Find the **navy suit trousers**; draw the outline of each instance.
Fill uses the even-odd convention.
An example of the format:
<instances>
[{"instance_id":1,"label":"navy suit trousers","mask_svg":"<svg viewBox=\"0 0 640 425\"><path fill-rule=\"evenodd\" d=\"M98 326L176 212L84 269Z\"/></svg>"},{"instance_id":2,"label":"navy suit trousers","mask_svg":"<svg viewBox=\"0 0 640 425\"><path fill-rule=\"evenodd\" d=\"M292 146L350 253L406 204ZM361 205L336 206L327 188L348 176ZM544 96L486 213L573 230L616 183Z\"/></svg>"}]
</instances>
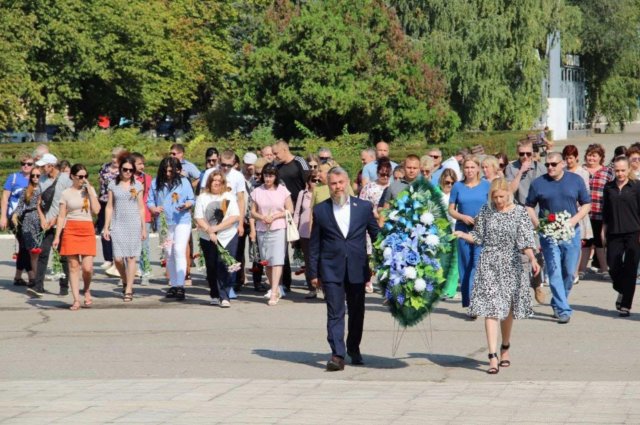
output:
<instances>
[{"instance_id":1,"label":"navy suit trousers","mask_svg":"<svg viewBox=\"0 0 640 425\"><path fill-rule=\"evenodd\" d=\"M339 356L344 358L347 351L355 353L359 353L359 348L362 337L363 329L365 306L365 290L364 283L352 283L345 281L343 282L322 282L323 289L327 306L327 339L331 348L333 356ZM345 298L348 311L348 334L346 344L346 348L344 339L345 327Z\"/></svg>"}]
</instances>

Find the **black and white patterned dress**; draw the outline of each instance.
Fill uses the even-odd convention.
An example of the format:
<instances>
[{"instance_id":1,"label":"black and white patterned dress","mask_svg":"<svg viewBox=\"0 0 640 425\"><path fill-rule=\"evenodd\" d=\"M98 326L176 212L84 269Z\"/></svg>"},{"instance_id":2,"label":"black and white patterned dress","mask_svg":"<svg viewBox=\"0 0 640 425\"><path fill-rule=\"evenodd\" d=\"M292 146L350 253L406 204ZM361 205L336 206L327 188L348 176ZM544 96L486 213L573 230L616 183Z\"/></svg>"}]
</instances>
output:
<instances>
[{"instance_id":1,"label":"black and white patterned dress","mask_svg":"<svg viewBox=\"0 0 640 425\"><path fill-rule=\"evenodd\" d=\"M534 229L530 219L524 207L516 205L511 210L503 212L496 211L488 205L483 206L476 218L474 230L470 232L476 244L481 244L483 248L478 261L469 311L471 315L503 319L507 317L512 308L514 319L521 319L529 317L533 314L529 288L529 276L525 271L522 265L520 253L524 248L534 248Z\"/></svg>"},{"instance_id":2,"label":"black and white patterned dress","mask_svg":"<svg viewBox=\"0 0 640 425\"><path fill-rule=\"evenodd\" d=\"M142 193L143 188L141 184L137 182L126 189L120 184L116 184L115 179L108 184L108 191L113 192L113 209L110 233L113 246L113 255L118 258L125 257L138 257L141 252L141 236L142 230L141 219L137 197ZM135 196L133 190L135 190Z\"/></svg>"}]
</instances>

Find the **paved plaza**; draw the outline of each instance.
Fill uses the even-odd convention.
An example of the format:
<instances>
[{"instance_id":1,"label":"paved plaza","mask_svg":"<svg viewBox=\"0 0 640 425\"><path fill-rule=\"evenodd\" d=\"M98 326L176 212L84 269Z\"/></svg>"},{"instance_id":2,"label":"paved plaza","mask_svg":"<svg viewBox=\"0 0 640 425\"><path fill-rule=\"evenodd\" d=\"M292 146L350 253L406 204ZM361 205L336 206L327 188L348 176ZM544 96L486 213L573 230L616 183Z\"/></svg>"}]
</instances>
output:
<instances>
[{"instance_id":1,"label":"paved plaza","mask_svg":"<svg viewBox=\"0 0 640 425\"><path fill-rule=\"evenodd\" d=\"M511 352L513 365L494 376L486 375L487 351L482 320L469 321L459 302L443 301L423 323L405 331L398 329L378 294L367 295L364 339L361 347L366 365L332 373L324 371L329 355L325 329L325 307L321 299L305 301L302 280L296 280L293 291L275 307L267 307L266 300L247 286L228 310L208 305L208 290L200 272L195 273L194 286L188 289L186 302L165 301L163 270L155 263L154 278L148 286L136 286L134 302L123 304L115 280L97 269L93 290L94 308L70 312L71 296L61 297L55 282L46 282L49 293L39 300L29 299L21 288L11 285L13 243L8 239L0 239L0 403L0 424L83 423L161 423L172 424L213 423L354 424L562 424L567 423L640 424L640 313L632 313L631 318L619 318L614 308L615 294L608 279L582 280L570 295L575 312L568 326L555 323L549 305L534 305L535 318L515 323ZM593 136L577 140L581 151L590 142L605 141L609 158L613 146L640 140L639 134L633 132L620 136ZM393 341L401 337L398 349L394 354Z\"/></svg>"}]
</instances>

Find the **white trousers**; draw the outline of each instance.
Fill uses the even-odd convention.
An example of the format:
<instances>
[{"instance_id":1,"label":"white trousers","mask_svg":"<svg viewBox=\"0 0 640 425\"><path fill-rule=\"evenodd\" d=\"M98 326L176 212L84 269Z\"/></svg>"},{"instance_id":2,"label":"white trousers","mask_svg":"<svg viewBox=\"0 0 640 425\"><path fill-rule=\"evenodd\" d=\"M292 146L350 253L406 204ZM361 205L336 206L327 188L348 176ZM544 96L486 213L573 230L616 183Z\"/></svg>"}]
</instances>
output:
<instances>
[{"instance_id":1,"label":"white trousers","mask_svg":"<svg viewBox=\"0 0 640 425\"><path fill-rule=\"evenodd\" d=\"M191 223L185 223L187 224L168 225L168 238L174 242L166 249L167 259L167 266L169 273L170 285L173 287L183 287L184 285L187 266L186 249L191 233Z\"/></svg>"}]
</instances>

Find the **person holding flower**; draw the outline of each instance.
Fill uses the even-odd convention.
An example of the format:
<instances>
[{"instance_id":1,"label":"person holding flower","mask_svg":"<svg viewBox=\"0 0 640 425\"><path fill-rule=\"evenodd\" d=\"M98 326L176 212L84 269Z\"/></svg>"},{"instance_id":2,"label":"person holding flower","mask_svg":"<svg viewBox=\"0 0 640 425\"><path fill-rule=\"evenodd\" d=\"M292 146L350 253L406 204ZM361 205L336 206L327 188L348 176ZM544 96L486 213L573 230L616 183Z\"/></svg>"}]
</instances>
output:
<instances>
[{"instance_id":1,"label":"person holding flower","mask_svg":"<svg viewBox=\"0 0 640 425\"><path fill-rule=\"evenodd\" d=\"M123 302L129 302L133 300L133 283L135 278L137 258L141 254L142 242L147 236L145 218L145 207L143 199L144 190L142 185L134 179L136 168L136 160L133 156L129 156L120 163L119 172L115 179L108 184L108 201L106 206L105 223L102 234L104 239L111 242L115 264L123 283Z\"/></svg>"},{"instance_id":2,"label":"person holding flower","mask_svg":"<svg viewBox=\"0 0 640 425\"><path fill-rule=\"evenodd\" d=\"M573 284L575 271L578 264L581 249L579 222L589 212L591 205L591 196L581 177L574 173L564 171L565 164L561 154L557 152L548 152L545 166L548 172L532 181L525 205L534 225L537 229L541 219L550 214L555 214L566 212L570 217L567 225L576 230L570 240L561 240L551 235L540 231L540 244L547 270L552 296L551 304L554 314L560 324L569 323L572 312L568 299ZM540 212L536 213L535 207L539 207Z\"/></svg>"},{"instance_id":3,"label":"person holding flower","mask_svg":"<svg viewBox=\"0 0 640 425\"><path fill-rule=\"evenodd\" d=\"M185 299L185 279L187 268L187 246L191 233L191 223L192 219L190 210L195 201L193 189L189 180L181 175L182 167L179 160L174 157L166 157L160 162L157 176L152 183L147 205L154 216L162 215L160 220L161 226L166 223L166 237L162 247L165 251L167 260L166 264L169 274L170 289L166 292L166 298L175 299L181 301Z\"/></svg>"},{"instance_id":4,"label":"person holding flower","mask_svg":"<svg viewBox=\"0 0 640 425\"><path fill-rule=\"evenodd\" d=\"M93 263L96 252L95 230L93 223L93 215L97 215L101 208L96 191L91 185L88 179L88 172L85 166L81 164L74 164L71 168L70 174L73 186L63 191L59 204L59 212L55 234L52 245L55 250L60 244L60 255L67 257L69 272L68 278L74 300L70 310L75 311L80 308L80 301L79 282L81 273L84 284L84 306L88 308L93 304L90 292L90 286L93 273Z\"/></svg>"},{"instance_id":5,"label":"person holding flower","mask_svg":"<svg viewBox=\"0 0 640 425\"><path fill-rule=\"evenodd\" d=\"M39 254L43 251L40 246L43 238L42 229L40 222L41 221L37 207L40 200L39 180L42 172L39 168L32 168L29 177L29 182L26 188L21 194L17 205L12 215L12 219L19 223L17 235L21 249L25 249L29 254L30 258L31 270L28 271L29 285L34 285Z\"/></svg>"},{"instance_id":6,"label":"person holding flower","mask_svg":"<svg viewBox=\"0 0 640 425\"><path fill-rule=\"evenodd\" d=\"M618 294L615 306L621 317L629 317L634 296L636 284L636 274L640 260L640 182L630 176L635 176L626 157L618 157L614 161L615 180L606 184L603 193L603 222L602 237L607 250L607 262L609 266L609 273L613 281L613 288Z\"/></svg>"},{"instance_id":7,"label":"person holding flower","mask_svg":"<svg viewBox=\"0 0 640 425\"><path fill-rule=\"evenodd\" d=\"M286 233L285 210L294 211L290 193L284 185L279 183L278 170L273 164L267 164L262 171L263 185L255 188L251 195L253 201L251 215L255 220L259 250L261 259L268 262L266 266L266 272L271 288L269 296L268 306L275 306L284 293L280 284L286 252Z\"/></svg>"},{"instance_id":8,"label":"person holding flower","mask_svg":"<svg viewBox=\"0 0 640 425\"><path fill-rule=\"evenodd\" d=\"M229 293L234 284L230 280L231 275L220 254L219 247L235 253L238 243L238 225L240 218L240 214L236 198L227 186L225 174L219 170L215 170L208 175L204 190L198 197L195 204L194 217L198 227L200 239L200 244L205 261L207 279L210 289L211 305L218 305L226 309L231 306Z\"/></svg>"},{"instance_id":9,"label":"person holding flower","mask_svg":"<svg viewBox=\"0 0 640 425\"><path fill-rule=\"evenodd\" d=\"M473 155L467 155L463 161L463 168L464 180L454 183L450 194L448 211L450 216L456 220L454 229L467 233L472 230L475 224L475 218L482 206L486 204L490 185L488 181L481 179L479 159ZM458 239L458 264L461 288L462 302L463 307L469 307L476 268L482 246L467 242L463 239Z\"/></svg>"},{"instance_id":10,"label":"person holding flower","mask_svg":"<svg viewBox=\"0 0 640 425\"><path fill-rule=\"evenodd\" d=\"M524 207L515 204L507 181L503 178L497 178L492 181L488 195L489 203L484 205L476 218L474 228L469 232L456 231L453 235L470 243L483 246L478 263L469 310L471 315L485 317L485 328L489 353L489 374L497 374L500 367L509 367L511 363L509 353L511 333L514 319L523 319L532 316L531 300L529 288L529 276L521 261L521 252L529 258L535 276L541 271L534 254L535 242L534 229ZM497 352L498 327L500 328L502 339L499 358Z\"/></svg>"}]
</instances>

